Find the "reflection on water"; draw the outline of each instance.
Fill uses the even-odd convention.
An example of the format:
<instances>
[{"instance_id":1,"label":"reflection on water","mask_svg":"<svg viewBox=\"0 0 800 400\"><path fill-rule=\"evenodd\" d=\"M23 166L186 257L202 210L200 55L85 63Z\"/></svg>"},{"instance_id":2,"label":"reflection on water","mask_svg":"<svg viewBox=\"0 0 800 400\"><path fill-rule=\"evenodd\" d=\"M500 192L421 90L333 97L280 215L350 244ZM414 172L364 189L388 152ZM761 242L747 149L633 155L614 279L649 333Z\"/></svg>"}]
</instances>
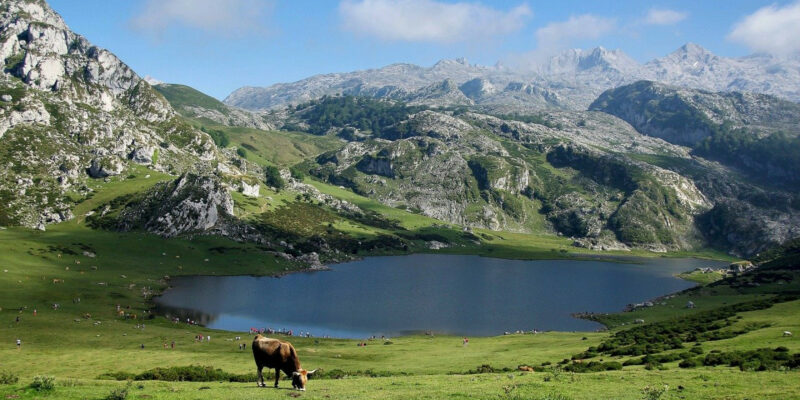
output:
<instances>
[{"instance_id":1,"label":"reflection on water","mask_svg":"<svg viewBox=\"0 0 800 400\"><path fill-rule=\"evenodd\" d=\"M597 323L571 318L573 312L617 312L626 305L691 287L692 283L674 278L673 274L699 267L725 265L720 262L690 259L640 259L641 264L622 264L603 261L545 260L531 261L507 260L468 256L427 254L389 257L373 257L354 262L334 265L333 270L293 274L280 278L242 276L220 277L188 277L172 279L173 288L156 300L162 312L218 329L246 331L250 328L268 328L311 333L316 336L361 338L373 335L395 336L403 333L428 331L467 335L495 335L517 330L592 330L599 327Z\"/></svg>"}]
</instances>

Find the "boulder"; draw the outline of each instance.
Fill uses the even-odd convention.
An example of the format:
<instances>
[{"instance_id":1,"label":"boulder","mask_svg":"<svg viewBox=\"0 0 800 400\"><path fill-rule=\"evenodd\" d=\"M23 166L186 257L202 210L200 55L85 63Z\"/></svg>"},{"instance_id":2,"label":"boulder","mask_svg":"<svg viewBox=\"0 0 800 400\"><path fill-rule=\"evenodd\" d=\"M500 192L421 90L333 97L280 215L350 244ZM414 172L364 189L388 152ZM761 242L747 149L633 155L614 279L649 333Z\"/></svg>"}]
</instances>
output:
<instances>
[{"instance_id":1,"label":"boulder","mask_svg":"<svg viewBox=\"0 0 800 400\"><path fill-rule=\"evenodd\" d=\"M124 165L121 160L115 157L110 157L102 159L93 158L87 172L91 178L104 178L121 174L124 169Z\"/></svg>"}]
</instances>

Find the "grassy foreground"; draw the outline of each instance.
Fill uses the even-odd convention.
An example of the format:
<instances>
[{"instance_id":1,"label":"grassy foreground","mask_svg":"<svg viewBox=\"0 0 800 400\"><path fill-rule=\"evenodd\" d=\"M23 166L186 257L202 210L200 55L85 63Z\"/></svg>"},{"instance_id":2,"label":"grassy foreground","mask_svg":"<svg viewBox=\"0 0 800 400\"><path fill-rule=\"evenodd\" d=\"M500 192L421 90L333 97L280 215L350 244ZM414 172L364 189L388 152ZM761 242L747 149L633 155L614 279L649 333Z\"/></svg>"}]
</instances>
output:
<instances>
[{"instance_id":1,"label":"grassy foreground","mask_svg":"<svg viewBox=\"0 0 800 400\"><path fill-rule=\"evenodd\" d=\"M211 366L233 374L253 374L255 370L250 351L239 351L236 335L249 345L249 335L178 324L149 313L149 299L168 285L167 275L278 274L300 268L255 246L205 236L166 240L147 234L98 231L87 228L80 217L93 208L120 195L142 189L165 177L152 173L149 178L139 177L102 185L95 196L76 206L76 219L41 232L18 228L0 229L0 378L5 371L19 377L18 383L0 384L0 398L101 399L127 388L128 399L234 399L302 397L312 399L397 399L420 398L541 399L656 398L777 399L800 398L797 370L752 372L726 367L678 368L678 361L667 362L652 371L641 365L626 366L623 370L581 374L567 372L552 365L598 345L639 318L650 322L688 315L726 305L770 296L779 283L745 290L724 286L710 286L666 300L662 306L604 317L604 322L613 328L607 333L556 332L471 339L465 348L458 337L415 336L392 338L388 344L376 340L361 348L353 340L292 338L305 368L322 368L330 377L312 380L305 394L288 390L289 382L282 382L282 390L256 388L255 383L135 381L128 384L99 376L121 372L135 374L158 367ZM780 303L762 310L739 313L734 327L755 324L760 327L727 339L703 343L705 353L782 346L793 352L800 351L800 340L780 335L784 331L800 332L800 300ZM569 244L563 239L477 231L484 242L483 246L452 248L445 251L511 257L564 257ZM334 187L318 184L321 189L393 218L408 230L437 229L436 220L386 207ZM55 375L55 389L40 392L29 386L37 375ZM540 366L551 363L540 372L518 372L518 365ZM624 362L633 356L599 356L595 360ZM350 225L367 236L375 233L370 226ZM496 372L468 373L488 364ZM197 334L213 337L210 342L194 342ZM690 311L683 306L689 298L698 305ZM267 203L253 205L254 209L275 207ZM273 201L292 201L273 193ZM21 349L16 349L15 339L22 339ZM443 229L441 235L455 234Z\"/></svg>"}]
</instances>

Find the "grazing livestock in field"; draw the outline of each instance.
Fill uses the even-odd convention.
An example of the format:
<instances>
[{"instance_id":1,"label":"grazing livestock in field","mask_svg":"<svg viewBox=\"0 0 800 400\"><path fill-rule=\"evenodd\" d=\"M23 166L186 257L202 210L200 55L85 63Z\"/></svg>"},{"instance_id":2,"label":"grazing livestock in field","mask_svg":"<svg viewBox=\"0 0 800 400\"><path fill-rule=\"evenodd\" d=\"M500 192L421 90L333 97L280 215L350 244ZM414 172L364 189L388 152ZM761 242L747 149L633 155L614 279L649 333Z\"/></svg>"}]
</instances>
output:
<instances>
[{"instance_id":1,"label":"grazing livestock in field","mask_svg":"<svg viewBox=\"0 0 800 400\"><path fill-rule=\"evenodd\" d=\"M784 337L790 337L792 336L792 332L788 331L784 331L783 334Z\"/></svg>"},{"instance_id":2,"label":"grazing livestock in field","mask_svg":"<svg viewBox=\"0 0 800 400\"><path fill-rule=\"evenodd\" d=\"M277 389L281 370L292 379L292 387L299 390L305 390L307 379L317 370L307 371L301 368L300 361L294 348L289 342L285 342L275 339L268 338L259 334L254 339L252 345L252 349L257 367L258 382L258 386L262 387L266 386L263 379L262 369L265 368L275 369L275 383L274 385Z\"/></svg>"}]
</instances>

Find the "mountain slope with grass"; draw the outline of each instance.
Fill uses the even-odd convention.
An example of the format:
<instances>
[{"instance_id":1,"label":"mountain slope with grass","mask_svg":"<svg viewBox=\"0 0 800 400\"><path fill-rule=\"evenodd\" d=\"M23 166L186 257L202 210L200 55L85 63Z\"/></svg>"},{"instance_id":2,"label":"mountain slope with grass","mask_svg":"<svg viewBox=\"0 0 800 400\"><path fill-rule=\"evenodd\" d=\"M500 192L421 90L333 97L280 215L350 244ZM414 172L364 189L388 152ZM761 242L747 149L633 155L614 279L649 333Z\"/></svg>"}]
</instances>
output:
<instances>
[{"instance_id":1,"label":"mountain slope with grass","mask_svg":"<svg viewBox=\"0 0 800 400\"><path fill-rule=\"evenodd\" d=\"M160 83L152 87L164 96L177 111L183 116L221 125L270 130L275 128L273 118L267 113L255 113L228 106L216 99L188 86L177 84Z\"/></svg>"},{"instance_id":2,"label":"mountain slope with grass","mask_svg":"<svg viewBox=\"0 0 800 400\"><path fill-rule=\"evenodd\" d=\"M797 227L800 222L800 183L796 171L800 158L800 105L770 96L736 92L720 93L686 89L645 81L607 91L592 104L591 109L610 113L629 122L644 135L659 137L670 142L690 147L693 160L682 165L675 163L669 168L688 175L715 205L701 220L709 240L719 246L731 246L746 254L753 254L765 248L757 243L767 237L772 244L779 244L800 234ZM716 166L705 171L694 168L703 160L712 161Z\"/></svg>"},{"instance_id":3,"label":"mountain slope with grass","mask_svg":"<svg viewBox=\"0 0 800 400\"><path fill-rule=\"evenodd\" d=\"M640 248L659 251L695 249L711 246L740 255L750 255L795 236L794 190L760 183L745 176L735 164L719 162L685 143L637 131L637 121L620 114L627 122L607 114L615 112L609 107L601 107L610 95L606 94L596 101L594 108L608 113L548 111L531 114L501 114L474 107L433 108L423 105L353 96L328 96L272 112L286 139L306 143L328 139L333 148L295 158L292 170L333 185L344 187L387 205L467 227L540 234L556 234L571 238L575 245L595 249L621 249ZM710 99L696 102L717 113L707 121L719 120L730 113L740 127L754 128L767 135L792 126L797 106L765 95L701 93L712 99L724 99L724 106L714 106ZM265 148L244 150L249 157L263 159ZM273 135L253 131L250 142ZM666 103L652 113L667 113L671 109Z\"/></svg>"},{"instance_id":4,"label":"mountain slope with grass","mask_svg":"<svg viewBox=\"0 0 800 400\"><path fill-rule=\"evenodd\" d=\"M70 31L62 19L44 1L3 1L0 17L0 52L5 63L0 79L0 156L4 161L0 169L0 224L29 226L44 229L47 224L67 220L73 217L72 209L76 201L91 195L89 180L123 175L135 165L143 165L156 171L177 174L192 170L226 170L230 175L247 174L236 157L218 150L210 136L194 128L179 117L165 99L111 52L93 45L83 37Z\"/></svg>"}]
</instances>

